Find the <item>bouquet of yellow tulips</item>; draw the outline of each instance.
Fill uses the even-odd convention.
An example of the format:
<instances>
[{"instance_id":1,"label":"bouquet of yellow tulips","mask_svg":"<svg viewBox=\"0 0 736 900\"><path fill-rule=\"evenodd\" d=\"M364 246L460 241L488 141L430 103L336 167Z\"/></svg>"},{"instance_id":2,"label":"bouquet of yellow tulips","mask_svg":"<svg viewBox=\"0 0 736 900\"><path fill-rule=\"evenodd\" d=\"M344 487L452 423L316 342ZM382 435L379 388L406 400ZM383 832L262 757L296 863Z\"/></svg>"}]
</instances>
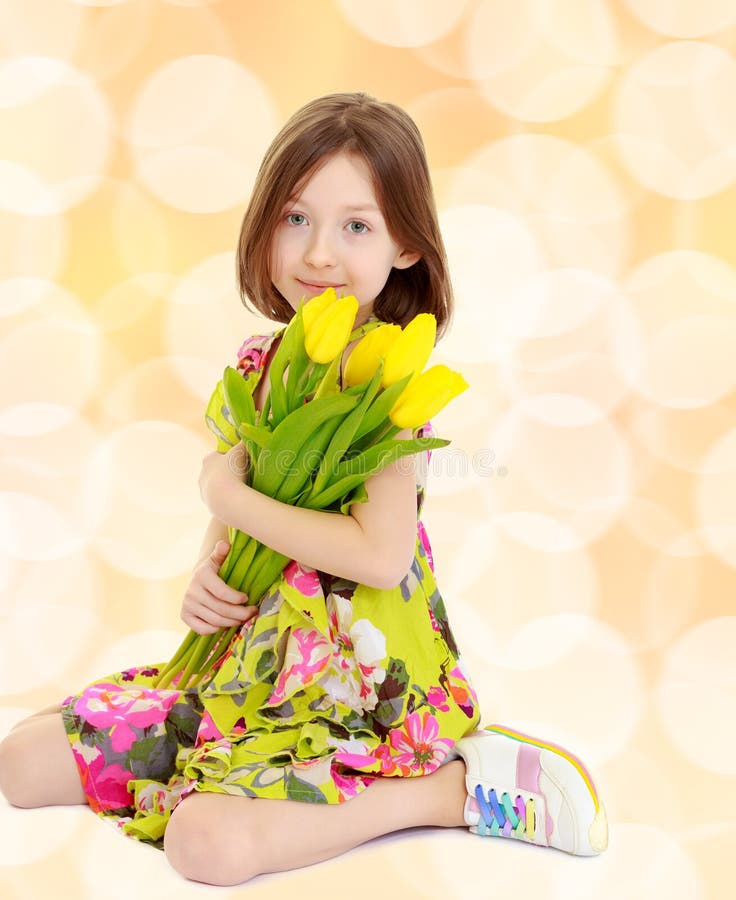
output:
<instances>
[{"instance_id":1,"label":"bouquet of yellow tulips","mask_svg":"<svg viewBox=\"0 0 736 900\"><path fill-rule=\"evenodd\" d=\"M262 493L292 505L347 514L352 503L368 501L365 483L368 477L404 455L446 446L450 440L438 438L394 439L399 430L418 428L469 386L462 375L440 364L422 372L435 343L436 321L432 314L418 314L403 330L399 325L371 322L352 330L359 303L353 295L337 299L334 289L330 288L300 306L287 328L271 364L270 387L261 412L255 409L253 394L258 374L244 376L228 365L209 402L206 414L207 426L218 436L217 451L226 452L241 439L247 451L246 483ZM239 530L229 527L230 550L218 573L228 585L247 594L249 603L256 605L291 560ZM153 685L162 689L180 672L179 690L197 684L219 661L240 625L207 636L191 631ZM351 353L345 371L345 385L341 391L338 382L343 351L356 335L364 335Z\"/></svg>"}]
</instances>

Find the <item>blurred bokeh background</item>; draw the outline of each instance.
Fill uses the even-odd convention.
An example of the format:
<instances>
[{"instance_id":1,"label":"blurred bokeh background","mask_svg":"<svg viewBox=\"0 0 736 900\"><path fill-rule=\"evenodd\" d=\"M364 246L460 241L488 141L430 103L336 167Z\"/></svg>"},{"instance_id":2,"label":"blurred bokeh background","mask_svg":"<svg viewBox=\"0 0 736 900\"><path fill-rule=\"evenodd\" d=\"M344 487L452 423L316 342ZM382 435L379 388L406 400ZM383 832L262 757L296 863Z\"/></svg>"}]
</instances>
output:
<instances>
[{"instance_id":1,"label":"blurred bokeh background","mask_svg":"<svg viewBox=\"0 0 736 900\"><path fill-rule=\"evenodd\" d=\"M371 842L334 861L229 889L217 895L332 897L466 898L523 889L541 898L726 898L736 829L736 241L736 5L730 0L380 0L75 0L4 0L0 13L0 737L21 717L62 699L106 672L167 658L185 634L180 605L208 518L196 485L202 456L215 448L202 416L211 389L245 337L277 326L244 310L235 288L233 252L261 155L289 115L325 92L362 90L405 107L424 135L457 301L454 323L432 358L462 370L472 387L434 420L452 445L433 456L424 515L450 620L480 699L484 724L503 723L563 743L589 763L609 812L611 845L601 858L584 860L456 830L416 829ZM82 806L19 811L0 801L0 883L4 900L36 896L180 898L208 889L180 879L160 852L123 837Z\"/></svg>"}]
</instances>

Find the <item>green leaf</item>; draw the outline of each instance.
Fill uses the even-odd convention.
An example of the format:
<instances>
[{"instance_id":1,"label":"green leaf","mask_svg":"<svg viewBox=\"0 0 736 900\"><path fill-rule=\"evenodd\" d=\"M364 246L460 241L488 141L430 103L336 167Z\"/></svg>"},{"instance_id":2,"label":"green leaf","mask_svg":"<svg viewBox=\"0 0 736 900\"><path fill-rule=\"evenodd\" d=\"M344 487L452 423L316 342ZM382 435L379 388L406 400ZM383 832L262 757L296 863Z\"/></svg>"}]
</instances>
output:
<instances>
[{"instance_id":1,"label":"green leaf","mask_svg":"<svg viewBox=\"0 0 736 900\"><path fill-rule=\"evenodd\" d=\"M233 367L227 366L224 371L222 381L225 403L231 414L233 423L236 427L242 423L254 424L255 408L252 392L242 375Z\"/></svg>"},{"instance_id":2,"label":"green leaf","mask_svg":"<svg viewBox=\"0 0 736 900\"><path fill-rule=\"evenodd\" d=\"M129 760L142 761L149 760L156 746L161 740L161 736L152 736L134 742L127 753Z\"/></svg>"},{"instance_id":3,"label":"green leaf","mask_svg":"<svg viewBox=\"0 0 736 900\"><path fill-rule=\"evenodd\" d=\"M354 437L355 446L364 436L368 439L358 449L363 449L370 444L371 433L373 432L377 435L383 427L391 410L411 378L411 373L383 390L376 397L371 405Z\"/></svg>"},{"instance_id":4,"label":"green leaf","mask_svg":"<svg viewBox=\"0 0 736 900\"><path fill-rule=\"evenodd\" d=\"M296 777L291 771L286 779L286 787L287 799L303 801L304 802L317 802L322 803L326 802L326 798L323 792L313 785Z\"/></svg>"},{"instance_id":5,"label":"green leaf","mask_svg":"<svg viewBox=\"0 0 736 900\"><path fill-rule=\"evenodd\" d=\"M303 495L305 488L310 488L312 476L324 458L326 449L340 425L339 417L335 416L324 422L312 432L302 446L297 457L287 471L276 495L276 499L294 506L296 497Z\"/></svg>"},{"instance_id":6,"label":"green leaf","mask_svg":"<svg viewBox=\"0 0 736 900\"><path fill-rule=\"evenodd\" d=\"M276 659L276 653L271 649L266 649L257 661L255 674L257 679L261 681L273 670Z\"/></svg>"},{"instance_id":7,"label":"green leaf","mask_svg":"<svg viewBox=\"0 0 736 900\"><path fill-rule=\"evenodd\" d=\"M272 440L268 454L261 454L259 465L254 474L252 486L257 490L271 497L276 497L285 476L284 469L286 463L292 464L299 459L301 448L316 428L332 417L344 415L356 406L358 401L356 397L340 393L334 396L317 399L303 405L285 417L273 432Z\"/></svg>"},{"instance_id":8,"label":"green leaf","mask_svg":"<svg viewBox=\"0 0 736 900\"><path fill-rule=\"evenodd\" d=\"M270 386L268 395L270 399L271 415L274 427L279 425L288 413L286 389L284 382L284 373L295 351L295 344L294 340L296 331L294 316L284 331L280 344L271 362L269 374Z\"/></svg>"},{"instance_id":9,"label":"green leaf","mask_svg":"<svg viewBox=\"0 0 736 900\"><path fill-rule=\"evenodd\" d=\"M273 432L261 425L251 425L247 423L242 423L239 430L245 438L246 437L260 448L268 450L271 448L273 440Z\"/></svg>"},{"instance_id":10,"label":"green leaf","mask_svg":"<svg viewBox=\"0 0 736 900\"><path fill-rule=\"evenodd\" d=\"M304 328L302 310L304 305L302 302L293 320L293 342L294 352L288 366L287 387L286 385L287 408L289 413L303 404L303 397L297 389L302 380L302 376L310 365L311 361L304 347Z\"/></svg>"},{"instance_id":11,"label":"green leaf","mask_svg":"<svg viewBox=\"0 0 736 900\"><path fill-rule=\"evenodd\" d=\"M339 352L327 366L326 370L314 392L314 399L319 399L325 397L336 395L339 391L339 386L338 382L340 369L342 358L342 354Z\"/></svg>"},{"instance_id":12,"label":"green leaf","mask_svg":"<svg viewBox=\"0 0 736 900\"><path fill-rule=\"evenodd\" d=\"M350 506L355 503L360 503L367 502L369 498L367 490L364 482L360 482L350 493L340 505L340 512L344 514L349 514Z\"/></svg>"},{"instance_id":13,"label":"green leaf","mask_svg":"<svg viewBox=\"0 0 736 900\"><path fill-rule=\"evenodd\" d=\"M379 388L383 372L383 365L380 361L356 408L343 419L329 444L315 479L314 491L318 492L325 487L334 468L340 461L347 450L370 404Z\"/></svg>"},{"instance_id":14,"label":"green leaf","mask_svg":"<svg viewBox=\"0 0 736 900\"><path fill-rule=\"evenodd\" d=\"M333 482L321 492L311 497L306 505L310 508L323 509L332 504L358 485L365 482L368 477L400 457L423 450L436 449L449 444L450 440L437 438L418 438L409 440L391 440L370 448L354 458L346 461L341 464Z\"/></svg>"}]
</instances>

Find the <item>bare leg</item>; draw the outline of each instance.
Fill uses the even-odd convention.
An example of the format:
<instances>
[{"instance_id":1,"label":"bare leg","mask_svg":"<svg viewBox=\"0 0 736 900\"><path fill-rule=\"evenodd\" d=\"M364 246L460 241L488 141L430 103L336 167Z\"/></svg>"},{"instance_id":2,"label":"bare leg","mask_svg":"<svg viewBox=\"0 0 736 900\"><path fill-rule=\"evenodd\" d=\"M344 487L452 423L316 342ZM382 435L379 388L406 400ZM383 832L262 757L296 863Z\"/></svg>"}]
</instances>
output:
<instances>
[{"instance_id":1,"label":"bare leg","mask_svg":"<svg viewBox=\"0 0 736 900\"><path fill-rule=\"evenodd\" d=\"M20 727L35 721L37 717L45 716L55 714L60 714L61 710L61 704L54 704L43 709L19 721L11 728L11 732Z\"/></svg>"},{"instance_id":2,"label":"bare leg","mask_svg":"<svg viewBox=\"0 0 736 900\"><path fill-rule=\"evenodd\" d=\"M51 805L67 805L86 804L87 800L61 716L57 713L33 716L24 722L24 727L12 730L0 744L0 790L12 805L27 808Z\"/></svg>"},{"instance_id":3,"label":"bare leg","mask_svg":"<svg viewBox=\"0 0 736 900\"><path fill-rule=\"evenodd\" d=\"M316 804L296 801L245 798L229 795L193 792L173 812L164 837L164 849L173 867L188 879L219 885L237 885L259 874L298 868L337 856L376 836L414 826L464 827L463 806L466 797L464 761L454 760L427 776L379 779L359 795L339 805Z\"/></svg>"}]
</instances>

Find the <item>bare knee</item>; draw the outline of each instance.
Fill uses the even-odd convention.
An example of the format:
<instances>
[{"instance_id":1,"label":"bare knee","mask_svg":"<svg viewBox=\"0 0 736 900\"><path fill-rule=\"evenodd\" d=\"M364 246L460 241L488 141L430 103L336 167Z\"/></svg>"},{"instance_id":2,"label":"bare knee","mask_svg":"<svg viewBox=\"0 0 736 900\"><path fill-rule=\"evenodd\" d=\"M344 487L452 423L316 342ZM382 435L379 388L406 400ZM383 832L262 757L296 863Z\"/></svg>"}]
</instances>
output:
<instances>
[{"instance_id":1,"label":"bare knee","mask_svg":"<svg viewBox=\"0 0 736 900\"><path fill-rule=\"evenodd\" d=\"M164 850L168 860L174 869L189 880L220 886L241 884L259 873L255 859L256 843L247 820L239 820L237 829L230 828L228 818L222 815L223 803L236 802L240 799L221 794L193 792L182 801L172 813L164 834Z\"/></svg>"},{"instance_id":2,"label":"bare knee","mask_svg":"<svg viewBox=\"0 0 736 900\"><path fill-rule=\"evenodd\" d=\"M27 764L23 763L27 755L27 738L25 732L21 731L11 731L0 743L0 791L11 805L24 808L28 808L34 804L28 802L27 793L24 788L27 777Z\"/></svg>"},{"instance_id":3,"label":"bare knee","mask_svg":"<svg viewBox=\"0 0 736 900\"><path fill-rule=\"evenodd\" d=\"M0 790L11 805L23 808L35 808L39 806L85 804L87 799L81 784L78 771L61 718L58 714L31 717L31 723L11 731L0 744Z\"/></svg>"}]
</instances>

